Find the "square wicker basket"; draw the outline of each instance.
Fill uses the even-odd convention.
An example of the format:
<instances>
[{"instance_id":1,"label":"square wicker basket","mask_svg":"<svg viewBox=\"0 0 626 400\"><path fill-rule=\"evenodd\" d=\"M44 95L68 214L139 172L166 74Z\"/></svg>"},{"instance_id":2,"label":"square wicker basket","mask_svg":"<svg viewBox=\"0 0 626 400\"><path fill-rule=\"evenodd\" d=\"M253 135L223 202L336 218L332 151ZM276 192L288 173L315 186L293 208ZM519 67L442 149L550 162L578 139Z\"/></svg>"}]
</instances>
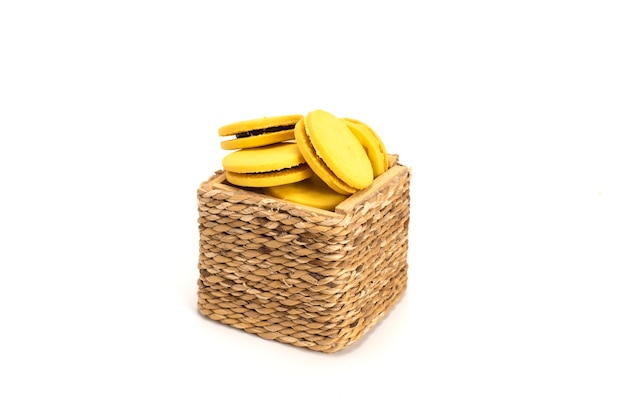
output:
<instances>
[{"instance_id":1,"label":"square wicker basket","mask_svg":"<svg viewBox=\"0 0 626 400\"><path fill-rule=\"evenodd\" d=\"M407 286L407 261L411 170L397 162L397 156L389 154L390 168L376 179L370 187L349 197L331 212L286 201L230 185L220 170L197 189L200 233L198 295L198 307L201 314L209 318L264 338L327 353L338 351L358 340L386 314L402 296Z\"/></svg>"}]
</instances>

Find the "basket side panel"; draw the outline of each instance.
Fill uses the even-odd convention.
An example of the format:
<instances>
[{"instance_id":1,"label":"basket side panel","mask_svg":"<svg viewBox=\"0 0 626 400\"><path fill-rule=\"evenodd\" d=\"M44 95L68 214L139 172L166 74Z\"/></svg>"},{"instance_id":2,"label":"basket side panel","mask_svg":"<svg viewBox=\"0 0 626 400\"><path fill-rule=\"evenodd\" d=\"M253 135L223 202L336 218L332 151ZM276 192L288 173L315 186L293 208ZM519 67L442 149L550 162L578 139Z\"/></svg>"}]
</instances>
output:
<instances>
[{"instance_id":1,"label":"basket side panel","mask_svg":"<svg viewBox=\"0 0 626 400\"><path fill-rule=\"evenodd\" d=\"M201 313L210 318L268 339L321 350L330 345L328 338L339 334L338 321L333 320L337 313L329 312L342 294L336 287L342 282L350 280L352 272L336 269L341 260L349 255L350 232L346 227L346 222L336 215L302 213L296 206L293 210L280 202L270 202L254 193L243 191L227 192L201 186L198 192L200 242L198 292L198 305Z\"/></svg>"},{"instance_id":2,"label":"basket side panel","mask_svg":"<svg viewBox=\"0 0 626 400\"><path fill-rule=\"evenodd\" d=\"M408 235L410 212L410 183L411 171L406 167L401 172L367 201L355 208L350 216L353 232L350 257L341 262L355 267L356 274L352 279L349 287L344 288L341 308L345 322L341 338L337 340L344 347L358 340L389 312L406 291L408 278Z\"/></svg>"}]
</instances>

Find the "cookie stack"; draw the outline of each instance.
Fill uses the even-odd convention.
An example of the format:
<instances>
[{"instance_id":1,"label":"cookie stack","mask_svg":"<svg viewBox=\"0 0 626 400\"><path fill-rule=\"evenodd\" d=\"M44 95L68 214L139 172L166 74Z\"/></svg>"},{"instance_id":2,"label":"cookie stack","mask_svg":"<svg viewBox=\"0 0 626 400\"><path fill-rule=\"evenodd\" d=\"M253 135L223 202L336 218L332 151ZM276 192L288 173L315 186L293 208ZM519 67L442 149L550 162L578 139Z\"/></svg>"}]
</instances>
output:
<instances>
[{"instance_id":1,"label":"cookie stack","mask_svg":"<svg viewBox=\"0 0 626 400\"><path fill-rule=\"evenodd\" d=\"M348 118L339 118L323 110L315 110L303 116L297 114L248 120L226 125L218 129L219 136L230 138L220 142L223 150L233 150L223 158L222 163L227 179L231 184L247 187L261 188L268 195L322 209L331 210L350 195L371 185L374 179L388 169L388 162L385 146L373 129L363 122Z\"/></svg>"}]
</instances>

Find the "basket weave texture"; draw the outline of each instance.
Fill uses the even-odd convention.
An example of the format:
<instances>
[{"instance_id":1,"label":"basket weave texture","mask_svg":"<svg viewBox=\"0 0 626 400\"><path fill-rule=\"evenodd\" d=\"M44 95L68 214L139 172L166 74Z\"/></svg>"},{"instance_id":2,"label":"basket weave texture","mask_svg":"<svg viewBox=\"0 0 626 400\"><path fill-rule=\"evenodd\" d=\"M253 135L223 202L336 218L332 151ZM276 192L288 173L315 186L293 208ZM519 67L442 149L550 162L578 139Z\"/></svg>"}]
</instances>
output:
<instances>
[{"instance_id":1,"label":"basket weave texture","mask_svg":"<svg viewBox=\"0 0 626 400\"><path fill-rule=\"evenodd\" d=\"M200 241L198 292L198 306L200 313L209 318L264 338L327 353L338 351L358 340L390 310L406 290L408 266L409 187L411 170L395 161L388 171L378 177L370 187L351 196L331 212L282 200L229 185L220 170L197 189Z\"/></svg>"}]
</instances>

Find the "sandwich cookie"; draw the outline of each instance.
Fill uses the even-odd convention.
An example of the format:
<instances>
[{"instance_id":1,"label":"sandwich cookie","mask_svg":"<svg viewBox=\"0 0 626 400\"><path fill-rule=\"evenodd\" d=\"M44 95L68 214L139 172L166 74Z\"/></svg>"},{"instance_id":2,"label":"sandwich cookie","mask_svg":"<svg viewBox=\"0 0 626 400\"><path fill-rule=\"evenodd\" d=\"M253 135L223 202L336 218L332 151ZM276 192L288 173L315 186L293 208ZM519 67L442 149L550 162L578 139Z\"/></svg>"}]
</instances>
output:
<instances>
[{"instance_id":1,"label":"sandwich cookie","mask_svg":"<svg viewBox=\"0 0 626 400\"><path fill-rule=\"evenodd\" d=\"M336 206L349 196L340 194L333 190L316 175L314 175L304 180L294 183L264 188L264 193L274 197L330 211L334 211Z\"/></svg>"},{"instance_id":2,"label":"sandwich cookie","mask_svg":"<svg viewBox=\"0 0 626 400\"><path fill-rule=\"evenodd\" d=\"M242 121L223 126L218 129L219 136L224 137L235 136L235 139L223 140L221 144L222 149L231 150L258 147L294 139L294 129L295 125L303 116L298 114L261 118Z\"/></svg>"},{"instance_id":3,"label":"sandwich cookie","mask_svg":"<svg viewBox=\"0 0 626 400\"><path fill-rule=\"evenodd\" d=\"M333 115L323 110L316 110L309 113L297 123L294 132L295 138L300 151L311 168L329 187L341 194L348 195L367 187L373 182L373 172L372 165L361 143L347 126L345 122Z\"/></svg>"},{"instance_id":4,"label":"sandwich cookie","mask_svg":"<svg viewBox=\"0 0 626 400\"><path fill-rule=\"evenodd\" d=\"M313 171L306 163L296 143L280 143L267 146L237 150L225 156L221 161L228 181L234 185L253 187L263 187L293 183L306 179L313 175Z\"/></svg>"},{"instance_id":5,"label":"sandwich cookie","mask_svg":"<svg viewBox=\"0 0 626 400\"><path fill-rule=\"evenodd\" d=\"M383 142L373 129L366 124L358 120L349 118L343 118L343 120L362 145L372 165L374 177L377 177L383 173L388 169L388 158L385 146Z\"/></svg>"}]
</instances>

